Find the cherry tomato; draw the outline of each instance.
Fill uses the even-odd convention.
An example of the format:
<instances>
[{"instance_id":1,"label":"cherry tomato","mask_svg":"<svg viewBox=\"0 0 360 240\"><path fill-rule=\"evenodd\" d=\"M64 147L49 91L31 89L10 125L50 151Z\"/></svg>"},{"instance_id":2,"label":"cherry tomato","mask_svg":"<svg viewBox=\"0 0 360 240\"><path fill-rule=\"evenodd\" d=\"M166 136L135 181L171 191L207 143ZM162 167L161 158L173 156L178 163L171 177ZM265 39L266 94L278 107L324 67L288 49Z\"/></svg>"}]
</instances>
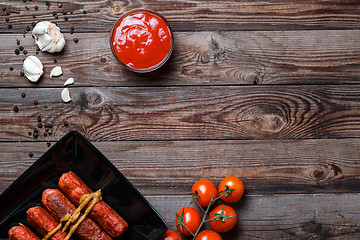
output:
<instances>
[{"instance_id":1,"label":"cherry tomato","mask_svg":"<svg viewBox=\"0 0 360 240\"><path fill-rule=\"evenodd\" d=\"M182 240L181 236L179 234L172 230L168 230L163 236L161 239L162 240Z\"/></svg>"},{"instance_id":2,"label":"cherry tomato","mask_svg":"<svg viewBox=\"0 0 360 240\"><path fill-rule=\"evenodd\" d=\"M227 177L226 177L221 181L219 186L218 189L219 195L225 194L224 193L224 191L230 191L232 192L228 195L221 198L224 201L228 203L234 203L238 201L243 196L244 192L244 185L242 181L238 178L234 176L229 176Z\"/></svg>"},{"instance_id":3,"label":"cherry tomato","mask_svg":"<svg viewBox=\"0 0 360 240\"><path fill-rule=\"evenodd\" d=\"M204 230L202 231L197 235L195 240L222 240L221 236L216 232L211 230Z\"/></svg>"},{"instance_id":4,"label":"cherry tomato","mask_svg":"<svg viewBox=\"0 0 360 240\"><path fill-rule=\"evenodd\" d=\"M237 219L236 213L234 209L232 207L225 205L220 205L213 209L209 215L209 223L211 228L215 231L221 233L227 232L235 226Z\"/></svg>"},{"instance_id":5,"label":"cherry tomato","mask_svg":"<svg viewBox=\"0 0 360 240\"><path fill-rule=\"evenodd\" d=\"M176 217L176 222L178 231L182 233L183 235L190 236L192 235L185 227L180 224L180 222L183 222L188 229L194 234L195 234L201 223L201 217L198 211L195 209L191 207L186 207L179 210Z\"/></svg>"},{"instance_id":6,"label":"cherry tomato","mask_svg":"<svg viewBox=\"0 0 360 240\"><path fill-rule=\"evenodd\" d=\"M204 179L197 181L192 187L191 192L193 196L193 197L197 198L197 200L200 206L204 207L208 207L208 206L210 203L211 199L215 199L217 196L217 190L214 184L210 181L206 179ZM214 203L213 201L212 204Z\"/></svg>"}]
</instances>

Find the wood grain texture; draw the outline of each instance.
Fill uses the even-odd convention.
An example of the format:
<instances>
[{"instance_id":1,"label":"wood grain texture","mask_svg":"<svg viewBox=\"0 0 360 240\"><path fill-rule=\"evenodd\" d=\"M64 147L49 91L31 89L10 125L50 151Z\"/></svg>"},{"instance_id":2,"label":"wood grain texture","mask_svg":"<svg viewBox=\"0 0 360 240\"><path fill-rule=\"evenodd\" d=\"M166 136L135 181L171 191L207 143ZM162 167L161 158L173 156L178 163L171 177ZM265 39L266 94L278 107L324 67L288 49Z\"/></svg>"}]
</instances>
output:
<instances>
[{"instance_id":1,"label":"wood grain texture","mask_svg":"<svg viewBox=\"0 0 360 240\"><path fill-rule=\"evenodd\" d=\"M91 140L167 140L206 139L286 139L331 138L360 137L360 115L359 86L283 86L278 86L182 87L134 88L130 87L118 88L85 88L71 87L70 91L73 99L71 103L65 105L60 98L61 89L48 88L44 89L0 89L0 140L4 141L33 140L27 133L37 126L37 116L41 116L44 123L52 123L54 133L50 139L57 140L70 129L77 129ZM17 113L12 110L15 105L21 110ZM22 91L27 94L26 98L21 98ZM34 105L34 100L38 100L41 105ZM63 125L64 121L69 123L68 128ZM43 139L42 135L42 129L39 139Z\"/></svg>"},{"instance_id":2,"label":"wood grain texture","mask_svg":"<svg viewBox=\"0 0 360 240\"><path fill-rule=\"evenodd\" d=\"M359 222L360 222L359 206L360 194L341 194L337 195L317 194L301 195L303 194L290 194L284 195L280 195L265 195L245 196L239 204L232 205L238 215L237 225L229 233L222 234L223 240L264 239L323 239L342 240L358 239L360 236ZM167 197L159 196L146 197L160 213L168 223L170 228L175 225L175 213L183 207L188 205L190 201L189 196L180 197L176 196ZM184 240L190 240L190 238L184 238Z\"/></svg>"},{"instance_id":3,"label":"wood grain texture","mask_svg":"<svg viewBox=\"0 0 360 240\"><path fill-rule=\"evenodd\" d=\"M266 31L244 32L219 32L175 33L175 48L172 56L166 65L154 73L148 74L136 74L127 70L118 63L112 54L109 44L109 34L105 33L92 34L65 34L67 45L61 53L53 54L41 52L36 55L36 46L30 34L25 38L18 34L0 34L0 41L4 44L0 51L0 76L7 80L0 82L0 87L29 87L62 86L67 78L74 77L76 81L76 86L158 86L181 85L205 85L278 84L358 84L360 80L360 31L329 31ZM28 51L28 55L35 55L39 57L44 65L45 73L38 84L31 83L24 77L20 77L19 73L22 69L22 62L28 56L23 54L17 55L13 52L17 48L16 39L20 40L22 46ZM64 73L62 77L50 79L49 74L53 66L61 66ZM78 44L73 41L74 37L79 39ZM11 66L14 70L10 71Z\"/></svg>"},{"instance_id":4,"label":"wood grain texture","mask_svg":"<svg viewBox=\"0 0 360 240\"><path fill-rule=\"evenodd\" d=\"M216 140L210 141L131 141L109 142L92 142L144 195L185 195L189 193L193 183L202 178L206 178L218 185L223 177L233 175L241 177L246 187L246 195L290 193L347 193L360 192L360 167L358 163L360 156L358 149L360 139L319 139L315 140L286 140L270 141L264 140L242 141L233 140L227 141ZM37 159L49 149L45 142L15 142L13 143L1 143L0 152L1 156L0 165L0 192L2 192ZM29 152L34 153L33 157L29 157Z\"/></svg>"},{"instance_id":5,"label":"wood grain texture","mask_svg":"<svg viewBox=\"0 0 360 240\"><path fill-rule=\"evenodd\" d=\"M60 27L65 26L64 31L70 32L69 24L73 25L76 32L97 32L110 31L114 23L122 13L137 8L148 8L159 12L167 18L175 31L232 30L280 30L323 29L359 29L360 10L358 1L354 0L340 1L311 1L307 0L286 2L273 0L265 2L261 1L180 1L153 0L135 1L70 1L62 2L62 9L58 8L57 1L49 1L53 4L49 8L42 2L29 2L25 4L21 1L0 1L1 6L7 6L6 10L1 12L0 31L10 33L25 31L25 27L35 21L51 20L57 23ZM66 23L62 11L70 12ZM8 29L8 23L3 20L9 16L9 22L13 27ZM57 11L59 16L56 20L52 14L53 11ZM38 6L38 11L34 10L34 6ZM87 10L87 14L83 14L83 10Z\"/></svg>"}]
</instances>

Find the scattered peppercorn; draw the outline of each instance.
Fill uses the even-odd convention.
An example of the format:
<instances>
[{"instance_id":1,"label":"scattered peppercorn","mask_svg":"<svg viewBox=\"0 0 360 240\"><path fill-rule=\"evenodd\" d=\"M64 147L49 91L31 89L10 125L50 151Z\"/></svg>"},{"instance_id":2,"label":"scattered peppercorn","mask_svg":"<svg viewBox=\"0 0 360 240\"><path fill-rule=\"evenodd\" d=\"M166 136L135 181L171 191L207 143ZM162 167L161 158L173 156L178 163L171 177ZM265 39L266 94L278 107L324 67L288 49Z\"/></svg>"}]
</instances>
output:
<instances>
[{"instance_id":1,"label":"scattered peppercorn","mask_svg":"<svg viewBox=\"0 0 360 240\"><path fill-rule=\"evenodd\" d=\"M21 0L25 3L28 1L26 0Z\"/></svg>"},{"instance_id":2,"label":"scattered peppercorn","mask_svg":"<svg viewBox=\"0 0 360 240\"><path fill-rule=\"evenodd\" d=\"M70 30L70 34L73 34L74 30L74 26L71 26Z\"/></svg>"},{"instance_id":3,"label":"scattered peppercorn","mask_svg":"<svg viewBox=\"0 0 360 240\"><path fill-rule=\"evenodd\" d=\"M25 75L23 71L20 71L20 76L23 77L25 76L23 75Z\"/></svg>"},{"instance_id":4,"label":"scattered peppercorn","mask_svg":"<svg viewBox=\"0 0 360 240\"><path fill-rule=\"evenodd\" d=\"M87 14L87 11L85 10L83 10L83 14Z\"/></svg>"},{"instance_id":5,"label":"scattered peppercorn","mask_svg":"<svg viewBox=\"0 0 360 240\"><path fill-rule=\"evenodd\" d=\"M19 46L19 50L22 51L24 50L23 46Z\"/></svg>"},{"instance_id":6,"label":"scattered peppercorn","mask_svg":"<svg viewBox=\"0 0 360 240\"><path fill-rule=\"evenodd\" d=\"M38 105L38 101L35 100L34 103L34 105Z\"/></svg>"},{"instance_id":7,"label":"scattered peppercorn","mask_svg":"<svg viewBox=\"0 0 360 240\"><path fill-rule=\"evenodd\" d=\"M29 154L30 157L33 157L33 153L31 151Z\"/></svg>"},{"instance_id":8,"label":"scattered peppercorn","mask_svg":"<svg viewBox=\"0 0 360 240\"><path fill-rule=\"evenodd\" d=\"M12 24L8 24L8 29L12 29Z\"/></svg>"},{"instance_id":9,"label":"scattered peppercorn","mask_svg":"<svg viewBox=\"0 0 360 240\"><path fill-rule=\"evenodd\" d=\"M49 1L45 1L45 4L48 6L49 5Z\"/></svg>"},{"instance_id":10,"label":"scattered peppercorn","mask_svg":"<svg viewBox=\"0 0 360 240\"><path fill-rule=\"evenodd\" d=\"M47 132L44 132L43 135L45 137L47 137Z\"/></svg>"},{"instance_id":11,"label":"scattered peppercorn","mask_svg":"<svg viewBox=\"0 0 360 240\"><path fill-rule=\"evenodd\" d=\"M54 19L58 19L58 15L53 16L56 18Z\"/></svg>"},{"instance_id":12,"label":"scattered peppercorn","mask_svg":"<svg viewBox=\"0 0 360 240\"><path fill-rule=\"evenodd\" d=\"M28 53L27 50L24 50L23 53L25 55Z\"/></svg>"},{"instance_id":13,"label":"scattered peppercorn","mask_svg":"<svg viewBox=\"0 0 360 240\"><path fill-rule=\"evenodd\" d=\"M29 131L28 134L30 137L32 134L32 132Z\"/></svg>"},{"instance_id":14,"label":"scattered peppercorn","mask_svg":"<svg viewBox=\"0 0 360 240\"><path fill-rule=\"evenodd\" d=\"M7 16L5 19L6 22L9 22L9 18Z\"/></svg>"},{"instance_id":15,"label":"scattered peppercorn","mask_svg":"<svg viewBox=\"0 0 360 240\"><path fill-rule=\"evenodd\" d=\"M13 71L13 67L11 65L9 68L10 71Z\"/></svg>"},{"instance_id":16,"label":"scattered peppercorn","mask_svg":"<svg viewBox=\"0 0 360 240\"><path fill-rule=\"evenodd\" d=\"M38 122L41 122L42 121L41 116L38 116L37 119Z\"/></svg>"},{"instance_id":17,"label":"scattered peppercorn","mask_svg":"<svg viewBox=\"0 0 360 240\"><path fill-rule=\"evenodd\" d=\"M68 21L68 17L65 16L64 19L66 21Z\"/></svg>"},{"instance_id":18,"label":"scattered peppercorn","mask_svg":"<svg viewBox=\"0 0 360 240\"><path fill-rule=\"evenodd\" d=\"M36 17L36 15L33 15L34 20Z\"/></svg>"},{"instance_id":19,"label":"scattered peppercorn","mask_svg":"<svg viewBox=\"0 0 360 240\"><path fill-rule=\"evenodd\" d=\"M44 108L47 109L49 107L46 105L44 105Z\"/></svg>"},{"instance_id":20,"label":"scattered peppercorn","mask_svg":"<svg viewBox=\"0 0 360 240\"><path fill-rule=\"evenodd\" d=\"M14 106L13 110L15 111L13 112L18 112L19 110L20 109L16 106Z\"/></svg>"},{"instance_id":21,"label":"scattered peppercorn","mask_svg":"<svg viewBox=\"0 0 360 240\"><path fill-rule=\"evenodd\" d=\"M15 49L15 51L14 51L17 56L20 52L20 50L19 49Z\"/></svg>"},{"instance_id":22,"label":"scattered peppercorn","mask_svg":"<svg viewBox=\"0 0 360 240\"><path fill-rule=\"evenodd\" d=\"M39 134L38 136L38 133L34 133L33 136L34 138L38 138Z\"/></svg>"},{"instance_id":23,"label":"scattered peppercorn","mask_svg":"<svg viewBox=\"0 0 360 240\"><path fill-rule=\"evenodd\" d=\"M34 9L37 10L38 10L38 6L34 6Z\"/></svg>"},{"instance_id":24,"label":"scattered peppercorn","mask_svg":"<svg viewBox=\"0 0 360 240\"><path fill-rule=\"evenodd\" d=\"M63 15L67 15L67 11L65 10L63 10Z\"/></svg>"},{"instance_id":25,"label":"scattered peppercorn","mask_svg":"<svg viewBox=\"0 0 360 240\"><path fill-rule=\"evenodd\" d=\"M40 49L37 45L36 50L36 51L40 51Z\"/></svg>"},{"instance_id":26,"label":"scattered peppercorn","mask_svg":"<svg viewBox=\"0 0 360 240\"><path fill-rule=\"evenodd\" d=\"M55 59L53 60L56 65L57 61L57 60Z\"/></svg>"},{"instance_id":27,"label":"scattered peppercorn","mask_svg":"<svg viewBox=\"0 0 360 240\"><path fill-rule=\"evenodd\" d=\"M21 40L17 39L16 40L17 45L20 45L20 41Z\"/></svg>"},{"instance_id":28,"label":"scattered peppercorn","mask_svg":"<svg viewBox=\"0 0 360 240\"><path fill-rule=\"evenodd\" d=\"M29 31L31 30L30 26L26 26L26 30Z\"/></svg>"},{"instance_id":29,"label":"scattered peppercorn","mask_svg":"<svg viewBox=\"0 0 360 240\"><path fill-rule=\"evenodd\" d=\"M49 140L47 143L48 148L49 147L51 146L51 142Z\"/></svg>"},{"instance_id":30,"label":"scattered peppercorn","mask_svg":"<svg viewBox=\"0 0 360 240\"><path fill-rule=\"evenodd\" d=\"M40 53L37 51L36 54L37 55Z\"/></svg>"},{"instance_id":31,"label":"scattered peppercorn","mask_svg":"<svg viewBox=\"0 0 360 240\"><path fill-rule=\"evenodd\" d=\"M39 129L40 128L44 127L43 126L43 125L40 121L38 124Z\"/></svg>"},{"instance_id":32,"label":"scattered peppercorn","mask_svg":"<svg viewBox=\"0 0 360 240\"><path fill-rule=\"evenodd\" d=\"M38 129L36 128L34 128L33 132L36 133L38 133Z\"/></svg>"},{"instance_id":33,"label":"scattered peppercorn","mask_svg":"<svg viewBox=\"0 0 360 240\"><path fill-rule=\"evenodd\" d=\"M52 128L54 126L50 123L49 123L45 126L48 128Z\"/></svg>"},{"instance_id":34,"label":"scattered peppercorn","mask_svg":"<svg viewBox=\"0 0 360 240\"><path fill-rule=\"evenodd\" d=\"M30 10L29 9L26 5L25 8L26 10Z\"/></svg>"},{"instance_id":35,"label":"scattered peppercorn","mask_svg":"<svg viewBox=\"0 0 360 240\"><path fill-rule=\"evenodd\" d=\"M50 137L52 135L52 131L50 129L48 133L49 135Z\"/></svg>"},{"instance_id":36,"label":"scattered peppercorn","mask_svg":"<svg viewBox=\"0 0 360 240\"><path fill-rule=\"evenodd\" d=\"M68 126L68 122L66 121L64 121L64 126L67 127Z\"/></svg>"},{"instance_id":37,"label":"scattered peppercorn","mask_svg":"<svg viewBox=\"0 0 360 240\"><path fill-rule=\"evenodd\" d=\"M79 40L76 38L74 38L74 42L77 43L78 43Z\"/></svg>"},{"instance_id":38,"label":"scattered peppercorn","mask_svg":"<svg viewBox=\"0 0 360 240\"><path fill-rule=\"evenodd\" d=\"M46 127L47 125L45 123L45 131L48 132L49 130L50 129Z\"/></svg>"},{"instance_id":39,"label":"scattered peppercorn","mask_svg":"<svg viewBox=\"0 0 360 240\"><path fill-rule=\"evenodd\" d=\"M54 11L52 13L53 16L57 15L57 13L58 12Z\"/></svg>"},{"instance_id":40,"label":"scattered peppercorn","mask_svg":"<svg viewBox=\"0 0 360 240\"><path fill-rule=\"evenodd\" d=\"M106 58L102 57L101 59L100 57L100 61L103 63L107 62L106 61Z\"/></svg>"},{"instance_id":41,"label":"scattered peppercorn","mask_svg":"<svg viewBox=\"0 0 360 240\"><path fill-rule=\"evenodd\" d=\"M25 98L26 96L25 92L22 92L21 95L22 98Z\"/></svg>"},{"instance_id":42,"label":"scattered peppercorn","mask_svg":"<svg viewBox=\"0 0 360 240\"><path fill-rule=\"evenodd\" d=\"M36 22L32 22L31 26L32 25L34 28L36 26Z\"/></svg>"},{"instance_id":43,"label":"scattered peppercorn","mask_svg":"<svg viewBox=\"0 0 360 240\"><path fill-rule=\"evenodd\" d=\"M59 3L56 5L60 8L62 8L62 4L60 3Z\"/></svg>"},{"instance_id":44,"label":"scattered peppercorn","mask_svg":"<svg viewBox=\"0 0 360 240\"><path fill-rule=\"evenodd\" d=\"M73 11L70 11L70 14L73 14Z\"/></svg>"}]
</instances>

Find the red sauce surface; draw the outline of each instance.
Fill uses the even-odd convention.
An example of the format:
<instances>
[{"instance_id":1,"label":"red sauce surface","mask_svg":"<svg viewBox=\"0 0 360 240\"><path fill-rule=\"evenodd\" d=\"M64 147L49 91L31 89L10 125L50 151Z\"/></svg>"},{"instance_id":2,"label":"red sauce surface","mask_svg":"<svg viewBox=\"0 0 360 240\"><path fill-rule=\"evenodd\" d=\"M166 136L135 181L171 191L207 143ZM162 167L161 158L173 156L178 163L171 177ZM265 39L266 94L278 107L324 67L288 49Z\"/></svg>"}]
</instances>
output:
<instances>
[{"instance_id":1,"label":"red sauce surface","mask_svg":"<svg viewBox=\"0 0 360 240\"><path fill-rule=\"evenodd\" d=\"M147 69L155 66L162 62L168 55L172 46L172 37L171 32L166 22L161 17L149 12L140 10L140 12L135 12L125 16L116 23L112 35L112 41L113 51L123 64L131 68L140 69Z\"/></svg>"}]
</instances>

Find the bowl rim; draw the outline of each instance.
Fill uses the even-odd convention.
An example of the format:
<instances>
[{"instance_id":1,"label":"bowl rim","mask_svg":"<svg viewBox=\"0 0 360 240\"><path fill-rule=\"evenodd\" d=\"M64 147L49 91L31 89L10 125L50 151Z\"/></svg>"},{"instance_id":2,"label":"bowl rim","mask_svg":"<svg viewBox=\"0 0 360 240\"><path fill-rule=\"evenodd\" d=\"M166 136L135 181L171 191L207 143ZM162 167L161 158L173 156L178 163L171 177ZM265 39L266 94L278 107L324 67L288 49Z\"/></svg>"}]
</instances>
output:
<instances>
[{"instance_id":1,"label":"bowl rim","mask_svg":"<svg viewBox=\"0 0 360 240\"><path fill-rule=\"evenodd\" d=\"M113 54L116 60L127 69L133 72L140 73L147 73L152 72L158 69L166 63L170 57L173 51L174 45L174 37L172 29L169 23L164 16L157 12L153 10L142 8L137 8L126 12L122 14L118 20L113 25L109 39L110 47ZM163 20L166 24L170 32L171 40L171 45L169 51L162 61L155 65L148 68L135 68L128 66L121 61L116 54L113 47L113 34L117 24L121 21L127 16L137 12L147 12L156 16Z\"/></svg>"}]
</instances>

